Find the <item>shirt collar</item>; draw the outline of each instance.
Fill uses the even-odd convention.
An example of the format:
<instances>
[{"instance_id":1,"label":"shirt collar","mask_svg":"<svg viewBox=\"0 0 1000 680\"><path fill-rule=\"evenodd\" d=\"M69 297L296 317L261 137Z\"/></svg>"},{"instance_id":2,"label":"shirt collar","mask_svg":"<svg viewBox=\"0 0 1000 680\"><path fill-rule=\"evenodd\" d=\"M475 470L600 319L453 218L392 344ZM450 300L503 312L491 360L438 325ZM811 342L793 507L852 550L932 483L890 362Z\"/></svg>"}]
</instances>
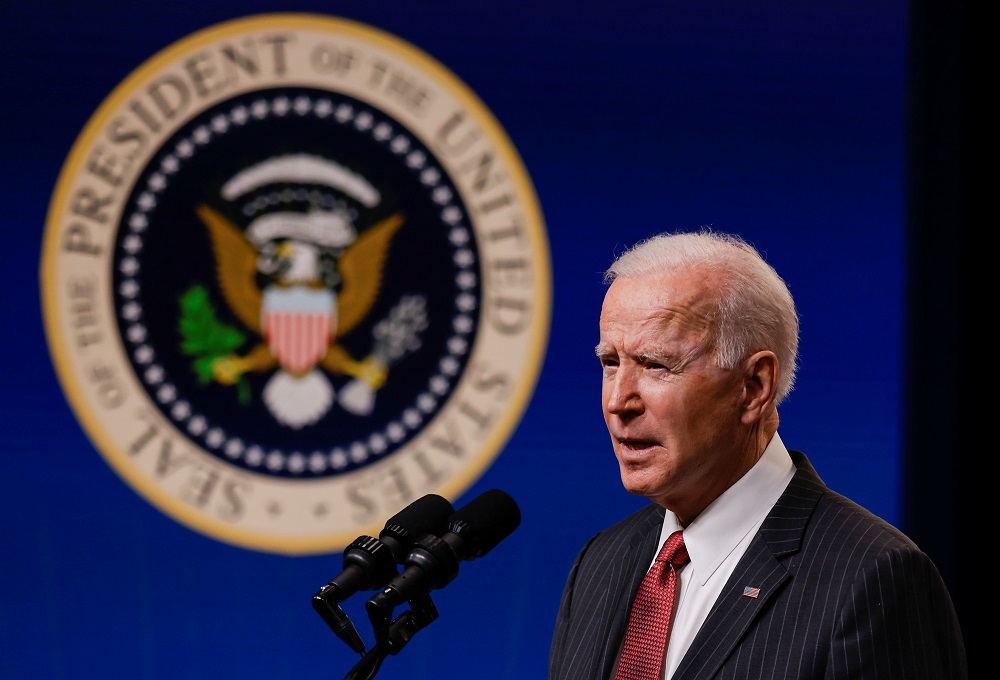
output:
<instances>
[{"instance_id":1,"label":"shirt collar","mask_svg":"<svg viewBox=\"0 0 1000 680\"><path fill-rule=\"evenodd\" d=\"M674 513L668 510L665 514L660 540L660 546L672 532L683 529L685 544L698 579L703 584L750 533L758 528L783 492L795 471L795 467L779 435L775 433L757 463L735 483L703 510L690 525L682 528Z\"/></svg>"}]
</instances>

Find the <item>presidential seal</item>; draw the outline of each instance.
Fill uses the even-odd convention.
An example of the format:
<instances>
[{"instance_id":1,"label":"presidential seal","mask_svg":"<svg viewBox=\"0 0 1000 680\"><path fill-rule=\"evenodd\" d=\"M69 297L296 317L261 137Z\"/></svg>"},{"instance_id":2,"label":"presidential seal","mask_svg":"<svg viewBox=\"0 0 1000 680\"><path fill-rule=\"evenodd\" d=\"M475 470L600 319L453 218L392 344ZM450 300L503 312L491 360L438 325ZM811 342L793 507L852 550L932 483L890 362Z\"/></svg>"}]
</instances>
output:
<instances>
[{"instance_id":1,"label":"presidential seal","mask_svg":"<svg viewBox=\"0 0 1000 680\"><path fill-rule=\"evenodd\" d=\"M53 362L69 403L98 451L130 487L171 518L212 538L249 549L286 554L312 554L340 550L360 535L377 535L386 518L428 492L455 499L481 476L509 440L535 388L549 334L551 278L548 244L539 204L521 159L493 115L464 83L423 51L376 28L337 18L306 14L270 14L237 19L193 33L150 58L121 83L89 120L67 157L49 206L40 272L45 326Z\"/></svg>"}]
</instances>

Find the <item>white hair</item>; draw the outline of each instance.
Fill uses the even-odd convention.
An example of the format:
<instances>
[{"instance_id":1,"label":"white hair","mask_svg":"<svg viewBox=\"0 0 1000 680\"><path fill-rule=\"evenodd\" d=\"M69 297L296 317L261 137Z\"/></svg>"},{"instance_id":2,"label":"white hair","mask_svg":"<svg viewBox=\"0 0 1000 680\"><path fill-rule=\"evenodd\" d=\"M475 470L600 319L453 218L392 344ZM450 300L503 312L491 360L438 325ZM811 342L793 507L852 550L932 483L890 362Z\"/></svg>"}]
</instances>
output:
<instances>
[{"instance_id":1,"label":"white hair","mask_svg":"<svg viewBox=\"0 0 1000 680\"><path fill-rule=\"evenodd\" d=\"M713 345L716 363L723 368L736 368L743 359L756 351L771 350L777 356L780 367L775 403L780 403L793 389L797 367L799 321L794 302L786 283L752 245L737 235L714 232L706 227L696 232L663 233L638 242L616 259L605 273L605 284L623 276L640 276L687 270L711 271L719 277L718 314Z\"/></svg>"}]
</instances>

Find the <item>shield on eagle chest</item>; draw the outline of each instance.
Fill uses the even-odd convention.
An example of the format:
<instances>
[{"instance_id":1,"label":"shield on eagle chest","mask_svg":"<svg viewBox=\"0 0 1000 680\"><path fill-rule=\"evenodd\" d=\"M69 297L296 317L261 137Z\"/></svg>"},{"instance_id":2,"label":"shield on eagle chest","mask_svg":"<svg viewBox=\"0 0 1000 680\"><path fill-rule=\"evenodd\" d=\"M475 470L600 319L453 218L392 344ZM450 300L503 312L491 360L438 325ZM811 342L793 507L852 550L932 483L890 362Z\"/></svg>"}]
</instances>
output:
<instances>
[{"instance_id":1,"label":"shield on eagle chest","mask_svg":"<svg viewBox=\"0 0 1000 680\"><path fill-rule=\"evenodd\" d=\"M334 337L336 330L336 300L333 292L325 288L308 288L302 285L283 288L272 286L264 291L262 314L262 324L264 337L272 354L286 371L300 375L309 372L325 355Z\"/></svg>"}]
</instances>

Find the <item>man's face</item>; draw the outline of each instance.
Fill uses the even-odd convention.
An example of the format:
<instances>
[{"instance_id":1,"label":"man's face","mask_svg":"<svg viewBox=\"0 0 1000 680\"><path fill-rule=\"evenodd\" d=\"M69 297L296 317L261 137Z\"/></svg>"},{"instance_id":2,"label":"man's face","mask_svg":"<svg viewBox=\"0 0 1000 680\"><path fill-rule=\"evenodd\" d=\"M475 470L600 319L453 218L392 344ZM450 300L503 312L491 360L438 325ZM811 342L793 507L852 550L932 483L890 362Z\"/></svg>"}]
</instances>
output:
<instances>
[{"instance_id":1,"label":"man's face","mask_svg":"<svg viewBox=\"0 0 1000 680\"><path fill-rule=\"evenodd\" d=\"M600 318L600 342L596 350L603 366L602 406L625 489L673 510L686 524L745 472L741 448L746 439L740 424L743 384L740 371L716 368L712 343L716 309L713 277L705 272L688 272L647 277L618 277L607 291Z\"/></svg>"}]
</instances>

